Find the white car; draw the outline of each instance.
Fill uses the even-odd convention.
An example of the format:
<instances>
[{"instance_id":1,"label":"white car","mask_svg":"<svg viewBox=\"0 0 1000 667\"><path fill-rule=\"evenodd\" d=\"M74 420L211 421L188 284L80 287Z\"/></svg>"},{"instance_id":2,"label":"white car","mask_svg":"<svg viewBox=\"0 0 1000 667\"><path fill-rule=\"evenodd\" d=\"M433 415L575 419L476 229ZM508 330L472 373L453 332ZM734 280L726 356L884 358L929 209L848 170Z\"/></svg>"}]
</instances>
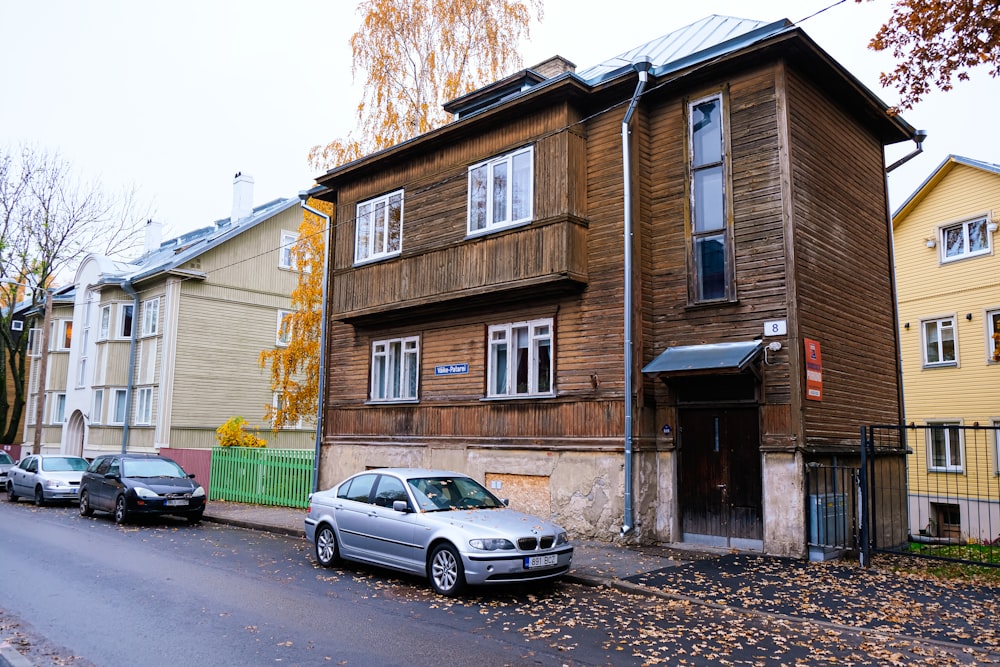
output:
<instances>
[{"instance_id":1,"label":"white car","mask_svg":"<svg viewBox=\"0 0 1000 667\"><path fill-rule=\"evenodd\" d=\"M466 585L495 584L553 579L564 575L571 567L573 548L564 529L545 519L515 511L472 478L463 474L441 470L384 468L357 473L331 489L311 494L305 524L306 537L314 544L317 562L328 568L340 558L374 564L427 577L435 591L445 596L457 595Z\"/></svg>"},{"instance_id":2,"label":"white car","mask_svg":"<svg viewBox=\"0 0 1000 667\"><path fill-rule=\"evenodd\" d=\"M14 462L6 452L0 451L0 483L3 489L6 489L7 472L14 464Z\"/></svg>"},{"instance_id":3,"label":"white car","mask_svg":"<svg viewBox=\"0 0 1000 667\"><path fill-rule=\"evenodd\" d=\"M32 498L37 506L43 506L46 502L59 501L74 501L78 499L81 478L88 465L87 460L81 457L61 455L29 455L8 471L6 489L9 502L16 502L19 497Z\"/></svg>"}]
</instances>

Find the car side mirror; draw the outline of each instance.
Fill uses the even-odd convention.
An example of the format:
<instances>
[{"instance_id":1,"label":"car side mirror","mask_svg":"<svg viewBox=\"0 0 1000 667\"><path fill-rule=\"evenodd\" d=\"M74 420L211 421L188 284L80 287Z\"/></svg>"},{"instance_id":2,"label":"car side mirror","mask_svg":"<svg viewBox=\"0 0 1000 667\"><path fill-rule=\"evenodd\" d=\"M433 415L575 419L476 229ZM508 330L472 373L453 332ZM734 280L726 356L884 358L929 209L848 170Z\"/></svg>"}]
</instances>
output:
<instances>
[{"instance_id":1,"label":"car side mirror","mask_svg":"<svg viewBox=\"0 0 1000 667\"><path fill-rule=\"evenodd\" d=\"M191 479L195 479L195 473L190 473L186 476Z\"/></svg>"},{"instance_id":2,"label":"car side mirror","mask_svg":"<svg viewBox=\"0 0 1000 667\"><path fill-rule=\"evenodd\" d=\"M409 505L407 501L399 500L395 500L392 505L392 509L397 512L405 513L409 512Z\"/></svg>"},{"instance_id":3,"label":"car side mirror","mask_svg":"<svg viewBox=\"0 0 1000 667\"><path fill-rule=\"evenodd\" d=\"M112 472L108 472L104 474L104 478L107 479L119 479L119 475L116 473Z\"/></svg>"},{"instance_id":4,"label":"car side mirror","mask_svg":"<svg viewBox=\"0 0 1000 667\"><path fill-rule=\"evenodd\" d=\"M510 502L509 498L501 498L500 501L504 507L508 507Z\"/></svg>"}]
</instances>

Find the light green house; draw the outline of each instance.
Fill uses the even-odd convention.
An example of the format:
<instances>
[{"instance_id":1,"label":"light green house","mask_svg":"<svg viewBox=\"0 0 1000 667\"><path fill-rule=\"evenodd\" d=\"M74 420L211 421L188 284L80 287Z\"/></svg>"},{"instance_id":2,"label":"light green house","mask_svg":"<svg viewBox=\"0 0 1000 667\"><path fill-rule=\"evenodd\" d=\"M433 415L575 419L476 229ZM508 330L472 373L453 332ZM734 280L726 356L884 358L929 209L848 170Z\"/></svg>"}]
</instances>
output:
<instances>
[{"instance_id":1,"label":"light green house","mask_svg":"<svg viewBox=\"0 0 1000 667\"><path fill-rule=\"evenodd\" d=\"M61 290L63 302L72 295L72 302L52 309L46 378L42 385L34 372L28 386L29 406L43 393L45 402L42 450L91 457L111 451L162 452L184 461L206 462L219 425L238 415L259 428L269 447L303 449L314 447L315 424L305 423L275 431L263 421L267 406L278 399L271 390L269 371L258 366L259 353L283 344L282 316L290 310L290 295L299 280L289 252L296 239L302 216L298 198L278 199L253 208L251 176L236 174L232 215L209 226L161 243L159 223L147 224L145 253L127 264L96 255L87 256L78 267L72 287ZM30 409L25 430L25 444L32 442L35 414Z\"/></svg>"}]
</instances>

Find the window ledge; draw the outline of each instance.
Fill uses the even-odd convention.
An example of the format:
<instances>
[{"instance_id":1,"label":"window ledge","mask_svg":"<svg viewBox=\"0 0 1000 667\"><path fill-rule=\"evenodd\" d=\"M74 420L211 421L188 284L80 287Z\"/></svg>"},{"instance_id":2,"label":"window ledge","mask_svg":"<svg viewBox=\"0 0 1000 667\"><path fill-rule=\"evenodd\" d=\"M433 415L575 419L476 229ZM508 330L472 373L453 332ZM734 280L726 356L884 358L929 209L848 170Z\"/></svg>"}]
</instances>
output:
<instances>
[{"instance_id":1,"label":"window ledge","mask_svg":"<svg viewBox=\"0 0 1000 667\"><path fill-rule=\"evenodd\" d=\"M557 392L549 392L551 393L535 394L525 394L481 397L480 401L519 401L537 399L542 399L557 398Z\"/></svg>"},{"instance_id":2,"label":"window ledge","mask_svg":"<svg viewBox=\"0 0 1000 667\"><path fill-rule=\"evenodd\" d=\"M947 368L954 368L958 367L958 362L945 362L947 363L931 364L924 364L922 368L926 370L928 369Z\"/></svg>"},{"instance_id":3,"label":"window ledge","mask_svg":"<svg viewBox=\"0 0 1000 667\"><path fill-rule=\"evenodd\" d=\"M366 400L365 405L379 406L386 405L406 405L419 404L420 400L418 399L396 399L394 400Z\"/></svg>"},{"instance_id":4,"label":"window ledge","mask_svg":"<svg viewBox=\"0 0 1000 667\"><path fill-rule=\"evenodd\" d=\"M383 261L390 259L401 257L401 251L397 251L397 252L385 254L354 261L351 267L358 267Z\"/></svg>"},{"instance_id":5,"label":"window ledge","mask_svg":"<svg viewBox=\"0 0 1000 667\"><path fill-rule=\"evenodd\" d=\"M508 230L531 225L534 219L528 219L518 222L499 225L494 225L483 229L466 232L465 240L473 239Z\"/></svg>"}]
</instances>

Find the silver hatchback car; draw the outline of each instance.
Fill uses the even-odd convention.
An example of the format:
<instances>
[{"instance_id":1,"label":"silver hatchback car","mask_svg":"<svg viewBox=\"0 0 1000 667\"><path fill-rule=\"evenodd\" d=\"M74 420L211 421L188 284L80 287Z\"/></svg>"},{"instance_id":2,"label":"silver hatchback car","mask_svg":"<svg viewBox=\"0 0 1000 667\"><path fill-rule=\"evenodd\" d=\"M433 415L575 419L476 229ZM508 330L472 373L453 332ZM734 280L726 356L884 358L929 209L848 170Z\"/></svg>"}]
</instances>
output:
<instances>
[{"instance_id":1,"label":"silver hatchback car","mask_svg":"<svg viewBox=\"0 0 1000 667\"><path fill-rule=\"evenodd\" d=\"M467 585L494 584L553 579L570 571L573 549L565 530L552 522L511 509L477 481L464 474L440 470L385 468L355 474L329 490L312 493L305 523L306 537L314 544L317 561L325 568L335 564L340 558L373 564L428 577L434 590L445 596L457 595Z\"/></svg>"}]
</instances>

